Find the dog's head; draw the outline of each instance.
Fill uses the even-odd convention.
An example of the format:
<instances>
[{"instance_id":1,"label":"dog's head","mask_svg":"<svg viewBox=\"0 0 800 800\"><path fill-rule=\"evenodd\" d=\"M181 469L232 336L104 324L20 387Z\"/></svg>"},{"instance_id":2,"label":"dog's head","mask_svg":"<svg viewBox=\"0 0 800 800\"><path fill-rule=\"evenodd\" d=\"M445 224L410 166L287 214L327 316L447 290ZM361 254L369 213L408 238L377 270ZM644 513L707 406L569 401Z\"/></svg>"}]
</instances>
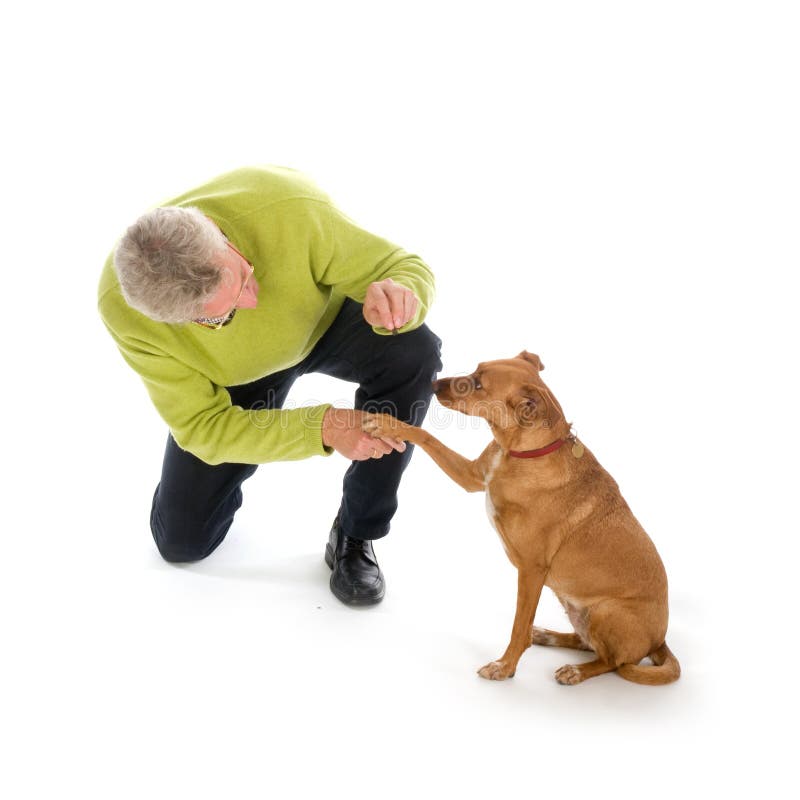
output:
<instances>
[{"instance_id":1,"label":"dog's head","mask_svg":"<svg viewBox=\"0 0 800 800\"><path fill-rule=\"evenodd\" d=\"M519 355L514 358L481 363L471 375L440 379L434 382L434 392L439 402L445 406L471 416L483 417L492 425L505 430L520 427L534 428L538 427L551 428L564 419L563 410L539 376L544 367L539 356L523 350Z\"/></svg>"}]
</instances>

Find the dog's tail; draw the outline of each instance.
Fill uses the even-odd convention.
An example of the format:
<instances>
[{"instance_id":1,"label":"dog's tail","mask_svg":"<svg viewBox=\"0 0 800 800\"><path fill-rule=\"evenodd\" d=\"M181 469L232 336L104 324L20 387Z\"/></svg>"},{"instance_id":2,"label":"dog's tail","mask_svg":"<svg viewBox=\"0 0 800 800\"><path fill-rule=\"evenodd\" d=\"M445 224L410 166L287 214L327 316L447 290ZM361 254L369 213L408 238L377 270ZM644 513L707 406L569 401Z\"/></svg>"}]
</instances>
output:
<instances>
[{"instance_id":1,"label":"dog's tail","mask_svg":"<svg viewBox=\"0 0 800 800\"><path fill-rule=\"evenodd\" d=\"M643 666L631 664L624 664L617 668L618 674L627 680L640 684L651 685L663 685L674 681L679 678L681 671L679 662L664 642L659 648L648 655L655 666Z\"/></svg>"}]
</instances>

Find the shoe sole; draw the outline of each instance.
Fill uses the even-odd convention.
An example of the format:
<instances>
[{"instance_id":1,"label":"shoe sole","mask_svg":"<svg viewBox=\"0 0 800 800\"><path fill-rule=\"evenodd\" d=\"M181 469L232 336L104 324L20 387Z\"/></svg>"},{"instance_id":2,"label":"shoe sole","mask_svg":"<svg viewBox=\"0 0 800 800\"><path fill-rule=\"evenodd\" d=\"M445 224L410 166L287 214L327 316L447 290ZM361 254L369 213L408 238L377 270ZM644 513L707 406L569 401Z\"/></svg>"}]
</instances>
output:
<instances>
[{"instance_id":1,"label":"shoe sole","mask_svg":"<svg viewBox=\"0 0 800 800\"><path fill-rule=\"evenodd\" d=\"M332 574L329 584L331 591L337 599L344 604L350 606L368 606L380 603L384 597L385 593L385 588L378 597L354 597L350 595L344 595L339 592L333 584L333 576ZM325 562L332 571L334 566L333 551L330 544L326 544L325 557Z\"/></svg>"},{"instance_id":2,"label":"shoe sole","mask_svg":"<svg viewBox=\"0 0 800 800\"><path fill-rule=\"evenodd\" d=\"M325 557L325 562L332 571L334 565L333 558L333 550L330 544L326 544Z\"/></svg>"}]
</instances>

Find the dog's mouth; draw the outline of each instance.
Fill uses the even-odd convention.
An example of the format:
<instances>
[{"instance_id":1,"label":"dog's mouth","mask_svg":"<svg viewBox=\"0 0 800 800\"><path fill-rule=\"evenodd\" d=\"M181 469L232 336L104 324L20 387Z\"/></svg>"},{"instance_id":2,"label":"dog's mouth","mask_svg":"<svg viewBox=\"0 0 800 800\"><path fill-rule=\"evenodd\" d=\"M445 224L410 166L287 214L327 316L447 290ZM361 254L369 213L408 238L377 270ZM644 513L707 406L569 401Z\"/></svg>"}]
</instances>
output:
<instances>
[{"instance_id":1,"label":"dog's mouth","mask_svg":"<svg viewBox=\"0 0 800 800\"><path fill-rule=\"evenodd\" d=\"M439 390L434 392L436 398L441 405L450 408L454 406L452 400L444 389Z\"/></svg>"},{"instance_id":2,"label":"dog's mouth","mask_svg":"<svg viewBox=\"0 0 800 800\"><path fill-rule=\"evenodd\" d=\"M435 380L432 385L433 391L438 400L442 403L448 405L452 404L454 396L463 396L463 393L455 392L450 378Z\"/></svg>"}]
</instances>

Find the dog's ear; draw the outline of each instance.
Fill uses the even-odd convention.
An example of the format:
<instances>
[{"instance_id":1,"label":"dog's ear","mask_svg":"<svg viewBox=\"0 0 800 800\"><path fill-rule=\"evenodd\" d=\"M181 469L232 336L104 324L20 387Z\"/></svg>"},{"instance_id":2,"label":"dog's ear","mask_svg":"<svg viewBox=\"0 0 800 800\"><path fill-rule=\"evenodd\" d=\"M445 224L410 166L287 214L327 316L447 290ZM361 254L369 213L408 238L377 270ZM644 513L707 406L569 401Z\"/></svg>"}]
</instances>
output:
<instances>
[{"instance_id":1,"label":"dog's ear","mask_svg":"<svg viewBox=\"0 0 800 800\"><path fill-rule=\"evenodd\" d=\"M511 403L517 424L523 426L531 426L547 409L547 404L539 387L533 384L526 384L519 387Z\"/></svg>"},{"instance_id":2,"label":"dog's ear","mask_svg":"<svg viewBox=\"0 0 800 800\"><path fill-rule=\"evenodd\" d=\"M526 361L534 366L538 371L542 371L545 368L538 355L530 353L524 349L517 357Z\"/></svg>"},{"instance_id":3,"label":"dog's ear","mask_svg":"<svg viewBox=\"0 0 800 800\"><path fill-rule=\"evenodd\" d=\"M539 387L533 384L523 384L519 388L517 397L518 401L526 404L533 408L540 406L543 402L543 398Z\"/></svg>"},{"instance_id":4,"label":"dog's ear","mask_svg":"<svg viewBox=\"0 0 800 800\"><path fill-rule=\"evenodd\" d=\"M562 414L546 387L530 383L525 383L520 386L512 403L517 424L524 426L530 426L541 423L542 427L552 427L554 418Z\"/></svg>"}]
</instances>

